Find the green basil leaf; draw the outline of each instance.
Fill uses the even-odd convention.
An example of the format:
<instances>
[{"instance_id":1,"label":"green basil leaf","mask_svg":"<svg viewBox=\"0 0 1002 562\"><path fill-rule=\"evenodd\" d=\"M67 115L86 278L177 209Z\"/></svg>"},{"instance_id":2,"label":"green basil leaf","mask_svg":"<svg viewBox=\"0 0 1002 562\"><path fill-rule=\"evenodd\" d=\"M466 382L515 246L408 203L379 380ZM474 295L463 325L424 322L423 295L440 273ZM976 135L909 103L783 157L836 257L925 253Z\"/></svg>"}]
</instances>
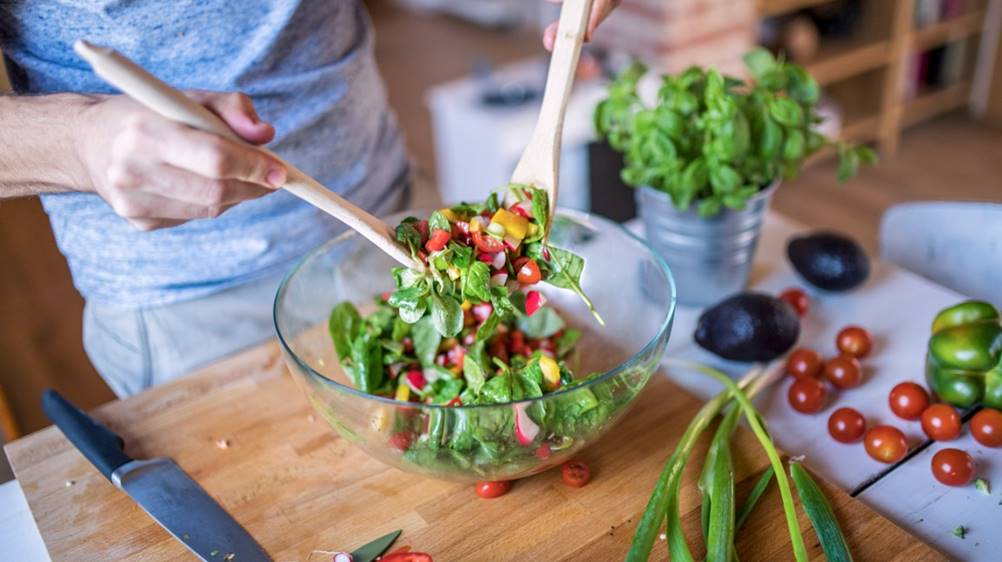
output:
<instances>
[{"instance_id":1,"label":"green basil leaf","mask_svg":"<svg viewBox=\"0 0 1002 562\"><path fill-rule=\"evenodd\" d=\"M760 78L775 68L778 64L774 56L766 49L762 47L755 47L743 56L743 60L746 66L756 78Z\"/></svg>"},{"instance_id":2,"label":"green basil leaf","mask_svg":"<svg viewBox=\"0 0 1002 562\"><path fill-rule=\"evenodd\" d=\"M720 164L709 168L710 182L714 190L714 193L723 194L731 192L737 188L743 182L739 173L730 166L726 164Z\"/></svg>"},{"instance_id":3,"label":"green basil leaf","mask_svg":"<svg viewBox=\"0 0 1002 562\"><path fill-rule=\"evenodd\" d=\"M802 131L798 129L789 129L783 147L783 158L788 161L797 162L804 156L805 146L805 137Z\"/></svg>"},{"instance_id":4,"label":"green basil leaf","mask_svg":"<svg viewBox=\"0 0 1002 562\"><path fill-rule=\"evenodd\" d=\"M710 197L700 201L698 205L698 213L701 218L709 218L714 216L720 212L721 208L721 199L714 197Z\"/></svg>"},{"instance_id":5,"label":"green basil leaf","mask_svg":"<svg viewBox=\"0 0 1002 562\"><path fill-rule=\"evenodd\" d=\"M799 127L803 125L804 121L803 110L796 102L788 98L775 98L769 102L769 111L771 117L781 124L790 127Z\"/></svg>"},{"instance_id":6,"label":"green basil leaf","mask_svg":"<svg viewBox=\"0 0 1002 562\"><path fill-rule=\"evenodd\" d=\"M359 313L354 305L348 301L343 301L335 306L330 315L328 323L329 332L332 338L336 352L342 362L350 357L352 343L362 332L364 324Z\"/></svg>"},{"instance_id":7,"label":"green basil leaf","mask_svg":"<svg viewBox=\"0 0 1002 562\"><path fill-rule=\"evenodd\" d=\"M783 144L783 131L781 126L774 120L767 115L763 115L762 122L762 127L758 141L758 152L761 157L769 160L774 159L778 155Z\"/></svg>"},{"instance_id":8,"label":"green basil leaf","mask_svg":"<svg viewBox=\"0 0 1002 562\"><path fill-rule=\"evenodd\" d=\"M391 331L391 339L396 342L399 342L409 335L411 331L411 324L398 317L394 319Z\"/></svg>"}]
</instances>

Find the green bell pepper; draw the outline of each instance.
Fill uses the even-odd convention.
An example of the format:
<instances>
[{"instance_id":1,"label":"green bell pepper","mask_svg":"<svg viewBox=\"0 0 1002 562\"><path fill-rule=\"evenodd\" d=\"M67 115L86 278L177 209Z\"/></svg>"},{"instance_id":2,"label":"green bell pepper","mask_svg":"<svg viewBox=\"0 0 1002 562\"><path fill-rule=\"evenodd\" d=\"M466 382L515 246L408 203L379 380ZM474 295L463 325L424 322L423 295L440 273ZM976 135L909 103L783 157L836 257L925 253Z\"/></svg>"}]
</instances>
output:
<instances>
[{"instance_id":1,"label":"green bell pepper","mask_svg":"<svg viewBox=\"0 0 1002 562\"><path fill-rule=\"evenodd\" d=\"M1002 316L992 304L972 299L942 310L933 321L926 362L926 377L931 389L943 400L956 406L964 408L981 403L991 408L1002 409Z\"/></svg>"}]
</instances>

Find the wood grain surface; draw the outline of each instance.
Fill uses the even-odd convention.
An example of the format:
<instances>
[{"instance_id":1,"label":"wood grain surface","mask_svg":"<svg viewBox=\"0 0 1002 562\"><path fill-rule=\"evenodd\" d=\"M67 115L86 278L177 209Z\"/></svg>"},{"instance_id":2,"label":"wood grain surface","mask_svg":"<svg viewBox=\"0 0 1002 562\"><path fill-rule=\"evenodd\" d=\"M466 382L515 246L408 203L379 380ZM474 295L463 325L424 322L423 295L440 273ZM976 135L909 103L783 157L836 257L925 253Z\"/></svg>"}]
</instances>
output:
<instances>
[{"instance_id":1,"label":"wood grain surface","mask_svg":"<svg viewBox=\"0 0 1002 562\"><path fill-rule=\"evenodd\" d=\"M557 470L519 481L508 495L495 500L478 500L470 486L417 478L387 467L361 453L314 416L286 370L276 343L267 343L185 379L97 409L94 415L121 434L132 457L171 456L239 521L278 562L305 561L312 550L351 549L396 528L405 531L398 543L431 553L438 560L616 560L625 555L637 521L662 466L700 402L661 375L655 375L633 409L611 433L581 456L593 469L593 481L579 490L563 485ZM191 556L124 494L107 482L52 426L6 446L7 453L53 560L180 560ZM823 484L858 560L943 560L941 556L887 520L830 485ZM778 493L773 486L738 537L741 560L786 560L792 557ZM736 437L734 451L740 499L750 489L768 461L751 434L742 428ZM687 468L681 503L688 537L698 536L699 500L695 485L699 464ZM824 557L803 513L800 518L812 559ZM667 558L663 542L656 546L654 559ZM696 450L697 459L705 449L705 439Z\"/></svg>"}]
</instances>

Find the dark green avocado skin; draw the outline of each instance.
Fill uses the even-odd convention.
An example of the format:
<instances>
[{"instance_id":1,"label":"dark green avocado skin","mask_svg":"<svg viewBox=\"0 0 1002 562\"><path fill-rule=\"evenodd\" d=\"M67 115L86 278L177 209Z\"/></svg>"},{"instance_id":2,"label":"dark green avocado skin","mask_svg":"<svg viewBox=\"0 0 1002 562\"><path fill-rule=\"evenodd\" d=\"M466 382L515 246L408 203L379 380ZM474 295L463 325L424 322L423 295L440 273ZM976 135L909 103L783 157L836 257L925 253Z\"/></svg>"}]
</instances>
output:
<instances>
[{"instance_id":1,"label":"dark green avocado skin","mask_svg":"<svg viewBox=\"0 0 1002 562\"><path fill-rule=\"evenodd\" d=\"M742 293L726 299L706 310L699 319L694 336L698 345L725 359L746 362L766 362L778 357L790 349L797 340L800 328L799 319L790 305L770 295L759 293Z\"/></svg>"},{"instance_id":2,"label":"dark green avocado skin","mask_svg":"<svg viewBox=\"0 0 1002 562\"><path fill-rule=\"evenodd\" d=\"M851 238L832 232L820 232L805 236L793 238L788 244L787 249L788 258L801 277L814 286L827 291L846 291L861 285L870 273L870 262L862 248Z\"/></svg>"}]
</instances>

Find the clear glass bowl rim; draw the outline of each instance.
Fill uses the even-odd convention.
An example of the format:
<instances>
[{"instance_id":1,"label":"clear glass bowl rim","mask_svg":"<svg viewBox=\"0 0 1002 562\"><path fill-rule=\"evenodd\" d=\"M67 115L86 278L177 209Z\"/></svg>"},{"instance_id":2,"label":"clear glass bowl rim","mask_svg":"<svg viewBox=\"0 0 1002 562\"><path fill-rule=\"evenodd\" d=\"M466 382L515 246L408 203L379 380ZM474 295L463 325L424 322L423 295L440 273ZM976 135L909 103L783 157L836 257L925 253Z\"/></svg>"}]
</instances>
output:
<instances>
[{"instance_id":1,"label":"clear glass bowl rim","mask_svg":"<svg viewBox=\"0 0 1002 562\"><path fill-rule=\"evenodd\" d=\"M621 224L595 214L570 209L558 208L556 214L568 217L580 223L594 222L603 223L622 232L635 244L642 248L652 257L666 277L670 292L670 300L667 312L654 336L640 349L619 365L586 383L563 389L537 397L499 404L487 404L456 406L441 404L409 404L394 399L367 393L333 380L315 370L292 350L278 324L278 307L290 281L307 262L328 251L332 246L341 243L354 236L359 236L357 232L349 229L301 257L283 278L277 290L273 306L273 323L277 337L284 352L295 361L301 369L333 385L339 390L384 405L396 407L418 407L422 409L473 410L483 408L507 407L513 404L534 403L593 386L611 379L636 365L642 357L646 356L668 330L676 313L677 301L676 284L670 268L662 256L645 240L632 232ZM407 214L409 210L394 214Z\"/></svg>"}]
</instances>

